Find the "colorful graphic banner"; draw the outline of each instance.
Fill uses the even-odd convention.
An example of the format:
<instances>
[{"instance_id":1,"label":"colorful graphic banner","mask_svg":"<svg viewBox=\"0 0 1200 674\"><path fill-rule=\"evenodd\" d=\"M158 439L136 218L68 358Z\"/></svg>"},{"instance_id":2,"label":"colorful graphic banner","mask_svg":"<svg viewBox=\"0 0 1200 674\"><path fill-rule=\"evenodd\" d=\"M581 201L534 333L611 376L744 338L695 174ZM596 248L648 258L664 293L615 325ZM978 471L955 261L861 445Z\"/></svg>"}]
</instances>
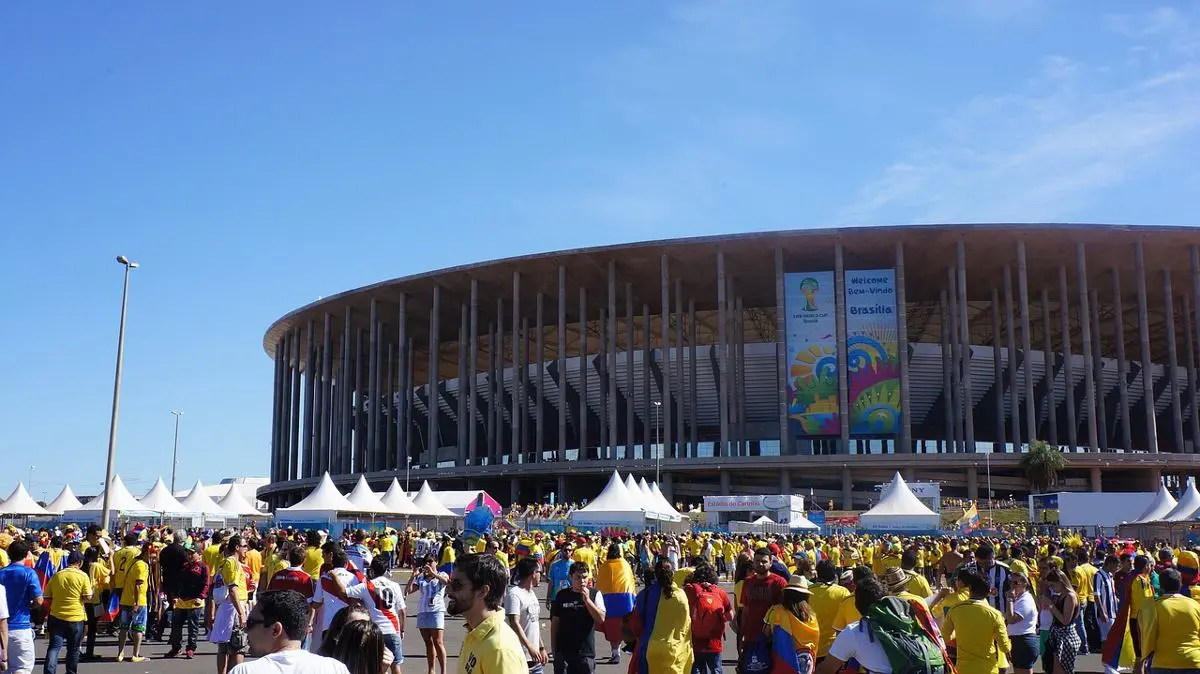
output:
<instances>
[{"instance_id":1,"label":"colorful graphic banner","mask_svg":"<svg viewBox=\"0 0 1200 674\"><path fill-rule=\"evenodd\" d=\"M893 436L899 434L901 418L898 324L894 269L878 270L845 271L845 296L848 390L851 434L861 436Z\"/></svg>"},{"instance_id":2,"label":"colorful graphic banner","mask_svg":"<svg viewBox=\"0 0 1200 674\"><path fill-rule=\"evenodd\" d=\"M835 297L835 281L833 272L785 273L786 351L789 363L787 384L789 426L792 436L837 436L839 432L838 397L838 360L836 340Z\"/></svg>"}]
</instances>

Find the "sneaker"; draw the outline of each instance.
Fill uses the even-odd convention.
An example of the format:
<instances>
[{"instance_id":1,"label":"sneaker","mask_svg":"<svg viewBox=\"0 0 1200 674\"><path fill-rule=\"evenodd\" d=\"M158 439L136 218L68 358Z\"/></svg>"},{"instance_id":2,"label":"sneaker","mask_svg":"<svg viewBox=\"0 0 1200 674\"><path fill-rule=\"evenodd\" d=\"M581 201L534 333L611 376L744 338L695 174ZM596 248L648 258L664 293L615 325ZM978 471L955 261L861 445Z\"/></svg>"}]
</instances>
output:
<instances>
[{"instance_id":1,"label":"sneaker","mask_svg":"<svg viewBox=\"0 0 1200 674\"><path fill-rule=\"evenodd\" d=\"M185 658L190 660L194 658L194 651L192 650L187 650L185 653Z\"/></svg>"},{"instance_id":2,"label":"sneaker","mask_svg":"<svg viewBox=\"0 0 1200 674\"><path fill-rule=\"evenodd\" d=\"M141 656L134 656L130 658L130 662L135 663L140 663L145 662L148 658Z\"/></svg>"},{"instance_id":3,"label":"sneaker","mask_svg":"<svg viewBox=\"0 0 1200 674\"><path fill-rule=\"evenodd\" d=\"M116 657L116 662L120 663L124 661L125 657L124 653L120 652L119 652Z\"/></svg>"},{"instance_id":4,"label":"sneaker","mask_svg":"<svg viewBox=\"0 0 1200 674\"><path fill-rule=\"evenodd\" d=\"M177 657L180 653L180 649L173 647L162 657L169 659Z\"/></svg>"}]
</instances>

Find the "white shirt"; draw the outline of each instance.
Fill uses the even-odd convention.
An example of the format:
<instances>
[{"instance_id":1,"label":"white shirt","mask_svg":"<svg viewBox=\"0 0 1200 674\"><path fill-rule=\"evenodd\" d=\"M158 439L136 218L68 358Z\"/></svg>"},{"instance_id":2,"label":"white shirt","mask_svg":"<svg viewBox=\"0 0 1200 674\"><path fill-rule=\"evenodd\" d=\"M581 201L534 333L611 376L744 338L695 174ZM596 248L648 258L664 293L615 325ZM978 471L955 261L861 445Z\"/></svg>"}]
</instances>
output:
<instances>
[{"instance_id":1,"label":"white shirt","mask_svg":"<svg viewBox=\"0 0 1200 674\"><path fill-rule=\"evenodd\" d=\"M1027 591L1016 599L1013 605L1013 612L1022 618L1019 622L1007 625L1007 632L1009 636L1032 635L1037 634L1038 609L1031 593Z\"/></svg>"},{"instance_id":2,"label":"white shirt","mask_svg":"<svg viewBox=\"0 0 1200 674\"><path fill-rule=\"evenodd\" d=\"M403 629L404 614L403 591L394 581L379 577L346 589L348 597L361 600L369 612L372 621L384 635L396 634Z\"/></svg>"},{"instance_id":3,"label":"white shirt","mask_svg":"<svg viewBox=\"0 0 1200 674\"><path fill-rule=\"evenodd\" d=\"M9 617L6 590L5 586L0 585L0 620L7 620Z\"/></svg>"},{"instance_id":4,"label":"white shirt","mask_svg":"<svg viewBox=\"0 0 1200 674\"><path fill-rule=\"evenodd\" d=\"M527 663L534 660L541 645L540 634L540 602L533 591L524 589L516 584L508 587L504 600L504 608L506 616L517 616L517 623L525 635L531 647L535 649L534 653L525 652Z\"/></svg>"},{"instance_id":5,"label":"white shirt","mask_svg":"<svg viewBox=\"0 0 1200 674\"><path fill-rule=\"evenodd\" d=\"M866 669L873 674L891 674L892 670L886 654L881 644L877 638L873 639L870 630L865 626L860 626L859 621L849 625L837 635L830 647L828 654L841 661L847 662L853 658L857 660L861 667Z\"/></svg>"},{"instance_id":6,"label":"white shirt","mask_svg":"<svg viewBox=\"0 0 1200 674\"><path fill-rule=\"evenodd\" d=\"M345 665L336 659L322 656L299 649L293 649L270 654L238 665L231 670L229 674L349 674Z\"/></svg>"},{"instance_id":7,"label":"white shirt","mask_svg":"<svg viewBox=\"0 0 1200 674\"><path fill-rule=\"evenodd\" d=\"M336 575L347 589L358 584L358 579L354 574L343 568L334 568L321 577L318 583L311 603L322 605L321 618L321 624L318 633L322 633L328 629L336 613L347 605L345 603L325 590L326 583L332 582L327 576Z\"/></svg>"},{"instance_id":8,"label":"white shirt","mask_svg":"<svg viewBox=\"0 0 1200 674\"><path fill-rule=\"evenodd\" d=\"M418 613L441 613L445 611L444 591L446 586L437 578L426 578L422 576L416 580L416 584L420 590L420 599Z\"/></svg>"}]
</instances>

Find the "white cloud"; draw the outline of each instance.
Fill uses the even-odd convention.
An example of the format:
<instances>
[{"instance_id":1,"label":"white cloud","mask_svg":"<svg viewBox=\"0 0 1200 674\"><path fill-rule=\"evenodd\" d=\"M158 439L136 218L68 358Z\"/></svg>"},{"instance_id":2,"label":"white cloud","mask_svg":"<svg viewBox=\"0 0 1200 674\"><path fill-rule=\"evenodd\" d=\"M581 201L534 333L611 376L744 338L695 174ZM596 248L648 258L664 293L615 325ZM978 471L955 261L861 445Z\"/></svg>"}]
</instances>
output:
<instances>
[{"instance_id":1,"label":"white cloud","mask_svg":"<svg viewBox=\"0 0 1200 674\"><path fill-rule=\"evenodd\" d=\"M1106 24L1128 39L1150 41L1151 45L1135 43L1129 46L1157 49L1157 65L1123 66L1121 72L1074 62L1060 56L1046 56L1038 73L1017 92L972 100L943 119L937 129L908 156L883 169L881 176L861 189L855 201L841 212L842 222L1028 221L1064 218L1080 211L1108 189L1129 182L1155 169L1200 130L1200 64L1188 50L1196 35L1175 11L1158 10L1139 17L1110 17Z\"/></svg>"}]
</instances>

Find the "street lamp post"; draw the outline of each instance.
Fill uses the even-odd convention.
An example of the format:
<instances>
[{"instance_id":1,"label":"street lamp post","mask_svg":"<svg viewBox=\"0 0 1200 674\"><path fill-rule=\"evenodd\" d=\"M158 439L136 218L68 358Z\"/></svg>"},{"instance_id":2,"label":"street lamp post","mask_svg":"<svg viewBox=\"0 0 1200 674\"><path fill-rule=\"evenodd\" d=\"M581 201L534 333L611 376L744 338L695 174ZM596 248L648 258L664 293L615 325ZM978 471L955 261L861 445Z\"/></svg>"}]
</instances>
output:
<instances>
[{"instance_id":1,"label":"street lamp post","mask_svg":"<svg viewBox=\"0 0 1200 674\"><path fill-rule=\"evenodd\" d=\"M410 493L410 479L411 467L413 459L411 455L407 456L406 478L405 489L406 493Z\"/></svg>"},{"instance_id":2,"label":"street lamp post","mask_svg":"<svg viewBox=\"0 0 1200 674\"><path fill-rule=\"evenodd\" d=\"M988 509L989 519L994 526L992 507L993 494L990 471L990 457L992 452L989 451L986 455L985 461L987 478L988 502Z\"/></svg>"},{"instance_id":3,"label":"street lamp post","mask_svg":"<svg viewBox=\"0 0 1200 674\"><path fill-rule=\"evenodd\" d=\"M138 267L138 263L132 262L123 255L116 258L117 262L124 267L124 277L114 382L106 471L103 495L101 523L102 530L108 530L110 526L111 485L114 471L119 408L119 401L123 359L123 354L130 272Z\"/></svg>"},{"instance_id":4,"label":"street lamp post","mask_svg":"<svg viewBox=\"0 0 1200 674\"><path fill-rule=\"evenodd\" d=\"M26 484L28 489L32 490L33 473L36 467L35 465L30 465L29 468L28 480Z\"/></svg>"},{"instance_id":5,"label":"street lamp post","mask_svg":"<svg viewBox=\"0 0 1200 674\"><path fill-rule=\"evenodd\" d=\"M177 410L171 410L171 414L175 416L175 420L172 467L171 476L171 491L174 495L176 486L176 476L178 461L179 431L180 425L180 419L184 412Z\"/></svg>"},{"instance_id":6,"label":"street lamp post","mask_svg":"<svg viewBox=\"0 0 1200 674\"><path fill-rule=\"evenodd\" d=\"M655 445L655 483L660 481L661 460L662 456L661 437L660 439L661 431L660 414L662 405L662 401L654 401L656 422Z\"/></svg>"}]
</instances>

